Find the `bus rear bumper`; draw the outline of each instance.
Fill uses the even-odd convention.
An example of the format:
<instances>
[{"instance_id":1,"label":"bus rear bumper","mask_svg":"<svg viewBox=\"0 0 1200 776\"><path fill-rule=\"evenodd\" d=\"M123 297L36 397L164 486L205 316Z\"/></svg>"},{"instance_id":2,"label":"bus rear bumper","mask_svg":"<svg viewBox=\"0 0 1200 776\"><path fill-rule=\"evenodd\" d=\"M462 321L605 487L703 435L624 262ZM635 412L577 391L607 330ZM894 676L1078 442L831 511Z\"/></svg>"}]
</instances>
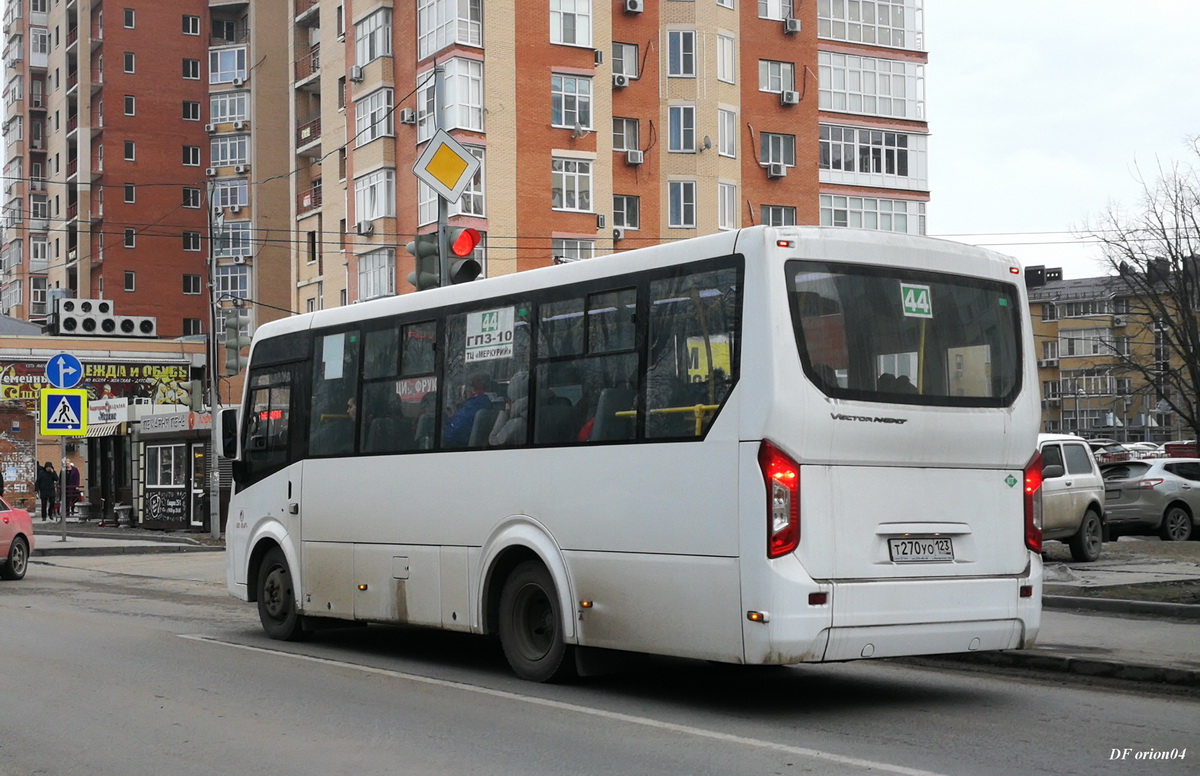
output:
<instances>
[{"instance_id":1,"label":"bus rear bumper","mask_svg":"<svg viewBox=\"0 0 1200 776\"><path fill-rule=\"evenodd\" d=\"M835 628L831 629L823 661L841 661L861 659L1013 649L1021 647L1024 640L1024 628L1021 619L973 621Z\"/></svg>"}]
</instances>

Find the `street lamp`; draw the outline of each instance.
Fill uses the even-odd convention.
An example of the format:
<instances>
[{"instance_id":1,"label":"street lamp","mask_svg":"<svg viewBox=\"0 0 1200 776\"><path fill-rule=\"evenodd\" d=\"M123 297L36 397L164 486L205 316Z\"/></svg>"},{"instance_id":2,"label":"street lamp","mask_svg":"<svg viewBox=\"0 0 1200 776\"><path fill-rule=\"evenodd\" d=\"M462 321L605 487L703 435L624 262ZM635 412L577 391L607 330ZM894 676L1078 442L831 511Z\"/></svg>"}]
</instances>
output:
<instances>
[{"instance_id":1,"label":"street lamp","mask_svg":"<svg viewBox=\"0 0 1200 776\"><path fill-rule=\"evenodd\" d=\"M1080 400L1086 396L1086 390L1081 386L1076 388L1075 396L1076 400L1075 405L1075 432L1077 436L1080 435L1081 426L1080 405Z\"/></svg>"}]
</instances>

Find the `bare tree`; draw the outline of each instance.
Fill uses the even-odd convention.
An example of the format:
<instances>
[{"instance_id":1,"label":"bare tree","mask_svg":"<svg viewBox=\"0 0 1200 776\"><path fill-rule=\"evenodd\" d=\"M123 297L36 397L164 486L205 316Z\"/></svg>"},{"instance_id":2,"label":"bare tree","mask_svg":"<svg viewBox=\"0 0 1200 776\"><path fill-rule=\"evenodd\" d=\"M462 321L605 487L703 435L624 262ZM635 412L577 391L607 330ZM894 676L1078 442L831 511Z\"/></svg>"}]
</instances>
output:
<instances>
[{"instance_id":1,"label":"bare tree","mask_svg":"<svg viewBox=\"0 0 1200 776\"><path fill-rule=\"evenodd\" d=\"M1143 199L1138 210L1126 211L1114 205L1083 230L1086 236L1102 245L1103 261L1116 271L1112 286L1116 296L1129 299L1126 330L1133 345L1124 352L1115 347L1113 355L1123 373L1140 376L1160 411L1170 408L1190 430L1193 438L1200 439L1200 324L1197 313L1200 308L1200 179L1194 166L1179 163L1166 167L1159 165L1155 179L1140 178ZM1200 159L1200 138L1190 141L1192 153Z\"/></svg>"}]
</instances>

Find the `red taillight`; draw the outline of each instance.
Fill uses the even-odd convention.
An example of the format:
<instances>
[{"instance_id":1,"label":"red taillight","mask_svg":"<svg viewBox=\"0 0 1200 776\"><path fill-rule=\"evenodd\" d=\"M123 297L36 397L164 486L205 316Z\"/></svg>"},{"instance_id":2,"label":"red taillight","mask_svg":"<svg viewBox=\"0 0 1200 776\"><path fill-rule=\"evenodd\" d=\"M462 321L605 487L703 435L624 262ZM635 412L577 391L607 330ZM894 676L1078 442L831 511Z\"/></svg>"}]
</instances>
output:
<instances>
[{"instance_id":1,"label":"red taillight","mask_svg":"<svg viewBox=\"0 0 1200 776\"><path fill-rule=\"evenodd\" d=\"M1025 467L1023 476L1024 496L1023 500L1024 505L1025 542L1028 549L1040 553L1042 549L1043 526L1042 517L1042 486L1043 480L1042 469L1043 463L1041 453L1036 451Z\"/></svg>"},{"instance_id":2,"label":"red taillight","mask_svg":"<svg viewBox=\"0 0 1200 776\"><path fill-rule=\"evenodd\" d=\"M1159 478L1151 478L1149 479L1145 479L1139 480L1138 485L1139 489L1151 489L1163 483L1165 479Z\"/></svg>"},{"instance_id":3,"label":"red taillight","mask_svg":"<svg viewBox=\"0 0 1200 776\"><path fill-rule=\"evenodd\" d=\"M764 441L760 447L758 458L767 490L767 550L769 558L778 558L795 550L800 540L799 498L800 474L798 464L769 442Z\"/></svg>"}]
</instances>

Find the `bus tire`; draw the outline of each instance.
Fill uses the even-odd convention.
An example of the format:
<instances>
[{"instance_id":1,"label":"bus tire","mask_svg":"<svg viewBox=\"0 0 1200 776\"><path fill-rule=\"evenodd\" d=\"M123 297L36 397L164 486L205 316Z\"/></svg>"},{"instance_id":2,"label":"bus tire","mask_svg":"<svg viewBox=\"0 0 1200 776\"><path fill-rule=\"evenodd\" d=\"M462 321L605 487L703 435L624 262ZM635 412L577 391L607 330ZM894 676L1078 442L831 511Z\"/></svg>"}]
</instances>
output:
<instances>
[{"instance_id":1,"label":"bus tire","mask_svg":"<svg viewBox=\"0 0 1200 776\"><path fill-rule=\"evenodd\" d=\"M559 599L552 577L539 561L526 561L517 566L507 578L500 598L498 630L503 651L514 672L521 678L536 682L561 681L575 677L574 649L565 643L563 618Z\"/></svg>"},{"instance_id":2,"label":"bus tire","mask_svg":"<svg viewBox=\"0 0 1200 776\"><path fill-rule=\"evenodd\" d=\"M301 619L296 609L294 589L289 566L282 550L276 547L266 553L259 568L257 598L258 611L263 628L269 637L276 640L295 641L304 638Z\"/></svg>"}]
</instances>

